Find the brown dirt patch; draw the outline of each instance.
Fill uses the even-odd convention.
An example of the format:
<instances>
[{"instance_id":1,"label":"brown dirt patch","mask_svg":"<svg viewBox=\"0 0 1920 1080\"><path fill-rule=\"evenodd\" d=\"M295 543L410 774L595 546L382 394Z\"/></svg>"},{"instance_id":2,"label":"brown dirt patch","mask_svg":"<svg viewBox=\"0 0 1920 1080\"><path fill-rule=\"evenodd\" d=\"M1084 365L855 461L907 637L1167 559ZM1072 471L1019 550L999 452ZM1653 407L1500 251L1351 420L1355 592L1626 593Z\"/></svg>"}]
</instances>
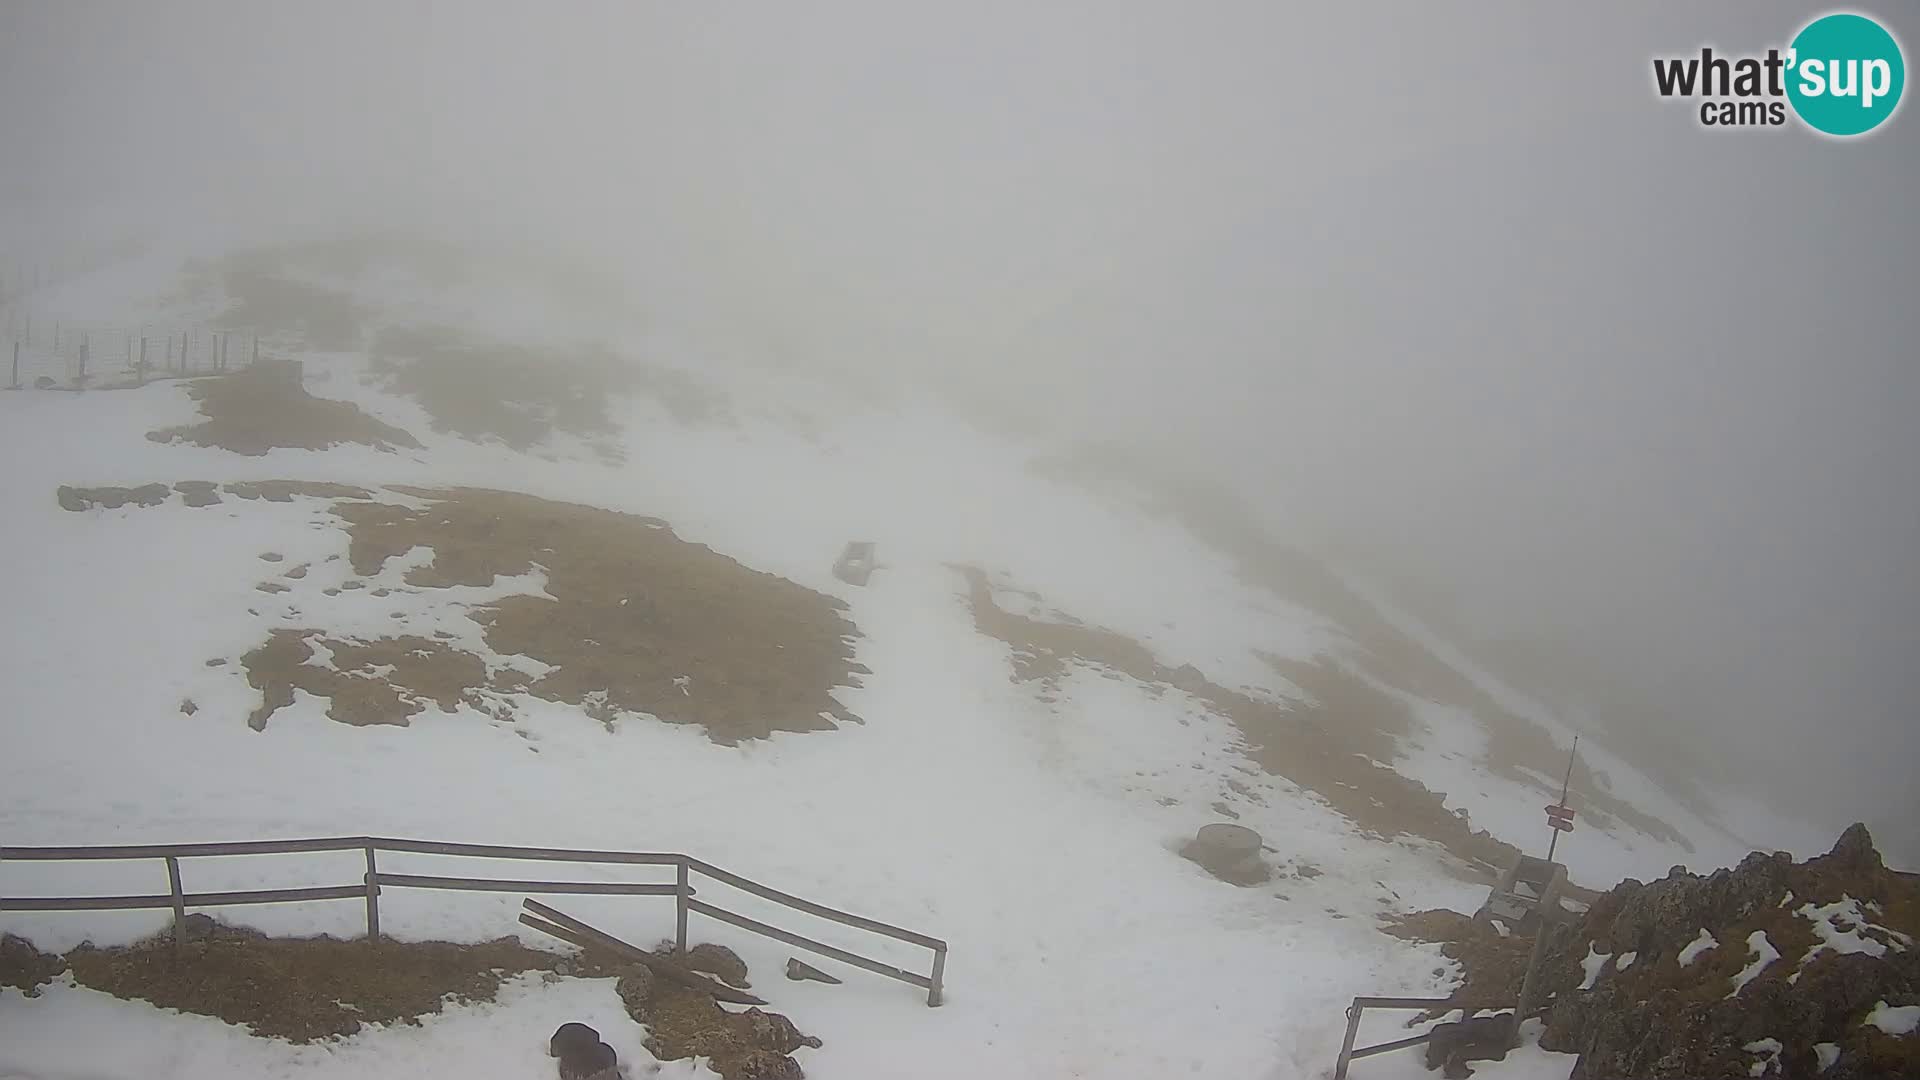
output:
<instances>
[{"instance_id":1,"label":"brown dirt patch","mask_svg":"<svg viewBox=\"0 0 1920 1080\"><path fill-rule=\"evenodd\" d=\"M1409 834L1436 841L1461 858L1491 870L1506 865L1517 849L1471 826L1445 807L1443 797L1375 760L1384 736L1378 728L1336 711L1358 703L1368 710L1379 710L1380 697L1363 683L1334 676L1338 669L1329 664L1301 665L1299 673L1328 697L1318 703L1268 701L1220 686L1190 666L1167 668L1143 644L1114 631L1072 623L1044 622L998 608L988 576L977 568L961 567L970 587L970 598L977 629L1007 643L1013 649L1016 680L1050 679L1061 673L1069 660L1108 667L1148 684L1167 684L1194 695L1237 726L1247 742L1247 754L1265 769L1311 791L1360 828L1386 838Z\"/></svg>"},{"instance_id":2,"label":"brown dirt patch","mask_svg":"<svg viewBox=\"0 0 1920 1080\"><path fill-rule=\"evenodd\" d=\"M440 942L407 943L385 940L373 948L365 941L330 938L273 938L245 929L216 925L210 935L193 937L177 955L167 934L127 947L99 949L83 945L65 957L78 984L119 997L213 1017L246 1027L256 1035L303 1043L356 1033L364 1024L417 1023L420 1017L438 1012L448 1000L461 1003L492 1001L504 979L525 971L550 970L568 958L527 947L509 938L469 946Z\"/></svg>"},{"instance_id":3,"label":"brown dirt patch","mask_svg":"<svg viewBox=\"0 0 1920 1080\"><path fill-rule=\"evenodd\" d=\"M26 939L10 934L0 935L0 986L18 989L30 997L38 996L40 987L50 982L67 968L66 962L56 955L41 953Z\"/></svg>"},{"instance_id":4,"label":"brown dirt patch","mask_svg":"<svg viewBox=\"0 0 1920 1080\"><path fill-rule=\"evenodd\" d=\"M669 723L696 725L726 746L780 732L822 731L857 719L832 696L868 670L852 661L855 632L842 602L678 538L663 521L499 491L401 489L431 504L422 510L375 501L368 491L340 485L270 481L226 486L236 496L284 501L300 496L335 498L333 513L347 524L352 572L377 576L389 559L421 546L433 549L433 563L409 570L405 580L415 589L492 585L497 577L544 571L546 596L513 595L470 612L497 653L533 657L553 669L536 678L505 668L491 675L481 658L427 637L410 636L357 640L329 633L323 626L279 629L242 658L251 683L264 697L248 722L258 730L300 690L329 699L328 715L347 724L405 724L430 703L450 711L463 702L506 719L513 708L505 695L523 693L575 705L612 727L622 715L645 713ZM332 652L332 667L311 664L317 645ZM355 578L324 594L365 587ZM259 587L280 592L290 587L274 580Z\"/></svg>"},{"instance_id":5,"label":"brown dirt patch","mask_svg":"<svg viewBox=\"0 0 1920 1080\"><path fill-rule=\"evenodd\" d=\"M308 631L274 630L266 643L242 656L250 684L262 693L262 703L249 718L249 727L262 731L275 710L293 703L295 688L328 699L328 717L354 726L405 725L431 702L450 713L462 702L484 709L488 704L478 691L488 684L486 666L477 656L448 648L429 638L406 636L357 642ZM333 653L331 668L308 663L315 655L314 642ZM375 673L380 668L392 668L387 674Z\"/></svg>"},{"instance_id":6,"label":"brown dirt patch","mask_svg":"<svg viewBox=\"0 0 1920 1080\"><path fill-rule=\"evenodd\" d=\"M56 489L56 499L63 509L75 512L96 508L115 509L131 504L144 507L156 506L166 501L170 493L167 485L155 483L135 488L107 487L78 488L62 485Z\"/></svg>"},{"instance_id":7,"label":"brown dirt patch","mask_svg":"<svg viewBox=\"0 0 1920 1080\"><path fill-rule=\"evenodd\" d=\"M184 504L190 507L198 507L219 504L222 500L213 481L182 481L174 484L174 490L180 493Z\"/></svg>"},{"instance_id":8,"label":"brown dirt patch","mask_svg":"<svg viewBox=\"0 0 1920 1080\"><path fill-rule=\"evenodd\" d=\"M1532 951L1533 939L1515 934L1503 937L1489 925L1474 922L1469 916L1444 909L1434 909L1385 919L1381 926L1382 932L1409 941L1441 943L1441 953L1461 965L1462 981L1448 1000L1476 1006L1515 1001Z\"/></svg>"},{"instance_id":9,"label":"brown dirt patch","mask_svg":"<svg viewBox=\"0 0 1920 1080\"><path fill-rule=\"evenodd\" d=\"M356 575L378 575L388 559L422 545L434 549L434 562L408 571L407 583L421 588L493 584L495 577L545 569L548 596L513 595L474 612L490 647L505 655L527 655L555 668L524 687L540 697L586 707L651 714L667 722L700 725L714 741L731 744L781 731L832 730L836 721L857 720L830 695L865 670L851 661L854 629L840 601L678 538L663 521L499 491L400 489L434 503L424 511L383 503L340 503L333 511L350 524L350 562Z\"/></svg>"},{"instance_id":10,"label":"brown dirt patch","mask_svg":"<svg viewBox=\"0 0 1920 1080\"><path fill-rule=\"evenodd\" d=\"M265 364L223 376L187 382L188 393L198 402L204 420L200 423L150 432L147 438L159 442L183 442L225 449L248 456L260 456L275 448L326 449L339 444L359 444L390 451L398 447L419 449L420 443L408 432L375 419L350 402L316 397L277 367Z\"/></svg>"},{"instance_id":11,"label":"brown dirt patch","mask_svg":"<svg viewBox=\"0 0 1920 1080\"><path fill-rule=\"evenodd\" d=\"M242 499L289 503L296 497L305 497L327 499L372 499L372 493L364 488L336 483L287 480L230 482L224 485L224 491Z\"/></svg>"},{"instance_id":12,"label":"brown dirt patch","mask_svg":"<svg viewBox=\"0 0 1920 1080\"><path fill-rule=\"evenodd\" d=\"M413 398L432 415L435 429L475 441L497 440L517 450L531 449L560 431L594 442L618 432L606 408L615 394L645 394L659 400L675 418L687 423L712 422L726 414L725 397L680 373L625 361L602 349L557 350L477 342L452 329L441 327L394 328L382 334L373 349L372 377L387 390ZM612 454L610 446L600 443L601 452Z\"/></svg>"}]
</instances>

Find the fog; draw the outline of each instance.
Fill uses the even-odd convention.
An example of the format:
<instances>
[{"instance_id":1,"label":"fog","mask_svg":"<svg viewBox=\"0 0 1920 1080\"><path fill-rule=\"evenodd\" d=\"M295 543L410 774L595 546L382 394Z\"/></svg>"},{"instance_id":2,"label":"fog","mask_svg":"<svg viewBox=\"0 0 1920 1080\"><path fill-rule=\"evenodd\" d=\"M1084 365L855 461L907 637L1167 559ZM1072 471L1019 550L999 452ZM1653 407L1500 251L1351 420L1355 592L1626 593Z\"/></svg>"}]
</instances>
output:
<instances>
[{"instance_id":1,"label":"fog","mask_svg":"<svg viewBox=\"0 0 1920 1080\"><path fill-rule=\"evenodd\" d=\"M1413 585L1469 634L1549 651L1591 697L1689 741L1723 778L1833 827L1864 817L1909 865L1920 862L1920 380L1920 219L1912 198L1920 151L1912 105L1867 139L1825 140L1803 130L1703 131L1689 106L1654 97L1650 57L1782 45L1809 14L1801 5L1381 5L1342 11L1271 4L484 5L476 2L168 3L0 6L0 250L50 253L129 231L182 249L393 222L508 248L562 253L623 283L635 316L760 360L940 390L1057 436L1112 440L1231 486L1286 535ZM1902 38L1912 64L1920 17L1909 4L1864 5Z\"/></svg>"}]
</instances>

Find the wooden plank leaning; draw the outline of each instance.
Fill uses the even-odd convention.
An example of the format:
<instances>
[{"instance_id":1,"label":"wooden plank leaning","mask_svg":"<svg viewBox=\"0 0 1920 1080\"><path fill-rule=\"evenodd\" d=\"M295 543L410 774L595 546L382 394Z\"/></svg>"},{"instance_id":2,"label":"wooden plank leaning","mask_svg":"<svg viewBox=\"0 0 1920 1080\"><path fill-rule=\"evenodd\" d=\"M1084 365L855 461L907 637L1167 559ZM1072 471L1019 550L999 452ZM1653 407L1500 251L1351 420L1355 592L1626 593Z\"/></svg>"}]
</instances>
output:
<instances>
[{"instance_id":1,"label":"wooden plank leaning","mask_svg":"<svg viewBox=\"0 0 1920 1080\"><path fill-rule=\"evenodd\" d=\"M542 919L531 919L524 915L519 919L523 924L586 949L597 949L646 966L657 976L710 995L719 1001L745 1005L766 1005L766 1001L756 996L724 985L693 971L675 960L645 951L528 897L522 906Z\"/></svg>"}]
</instances>

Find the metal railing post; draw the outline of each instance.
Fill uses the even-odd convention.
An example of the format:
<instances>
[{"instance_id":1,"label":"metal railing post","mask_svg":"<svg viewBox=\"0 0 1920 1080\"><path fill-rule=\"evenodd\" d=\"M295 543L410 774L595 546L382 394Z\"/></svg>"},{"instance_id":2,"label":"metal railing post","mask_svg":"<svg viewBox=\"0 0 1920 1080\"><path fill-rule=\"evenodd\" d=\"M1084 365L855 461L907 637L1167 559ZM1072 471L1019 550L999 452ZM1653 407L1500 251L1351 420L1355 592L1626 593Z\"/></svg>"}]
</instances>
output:
<instances>
[{"instance_id":1,"label":"metal railing post","mask_svg":"<svg viewBox=\"0 0 1920 1080\"><path fill-rule=\"evenodd\" d=\"M676 949L678 955L684 956L687 951L687 932L689 908L689 868L686 860L683 856L677 863L676 892Z\"/></svg>"},{"instance_id":2,"label":"metal railing post","mask_svg":"<svg viewBox=\"0 0 1920 1080\"><path fill-rule=\"evenodd\" d=\"M1348 1022L1342 1046L1333 1075L1333 1080L1345 1080L1351 1059L1363 1009L1356 1001L1347 1008Z\"/></svg>"},{"instance_id":3,"label":"metal railing post","mask_svg":"<svg viewBox=\"0 0 1920 1080\"><path fill-rule=\"evenodd\" d=\"M377 945L380 934L378 908L378 898L379 892L375 854L375 848L370 845L364 849L366 865L365 883L367 939L370 945Z\"/></svg>"},{"instance_id":4,"label":"metal railing post","mask_svg":"<svg viewBox=\"0 0 1920 1080\"><path fill-rule=\"evenodd\" d=\"M1519 1027L1525 1020L1534 1003L1538 975L1550 936L1559 928L1557 919L1546 917L1552 913L1542 912L1527 968L1524 975L1514 1013L1513 1026L1508 1038L1509 1046L1519 1046Z\"/></svg>"},{"instance_id":5,"label":"metal railing post","mask_svg":"<svg viewBox=\"0 0 1920 1080\"><path fill-rule=\"evenodd\" d=\"M177 953L181 950L186 932L184 898L178 859L172 856L166 856L165 861L168 874L174 917L173 949Z\"/></svg>"},{"instance_id":6,"label":"metal railing post","mask_svg":"<svg viewBox=\"0 0 1920 1080\"><path fill-rule=\"evenodd\" d=\"M940 1007L943 1002L943 992L944 970L946 958L946 948L934 949L934 959L930 977L930 984L928 999L928 1007Z\"/></svg>"}]
</instances>

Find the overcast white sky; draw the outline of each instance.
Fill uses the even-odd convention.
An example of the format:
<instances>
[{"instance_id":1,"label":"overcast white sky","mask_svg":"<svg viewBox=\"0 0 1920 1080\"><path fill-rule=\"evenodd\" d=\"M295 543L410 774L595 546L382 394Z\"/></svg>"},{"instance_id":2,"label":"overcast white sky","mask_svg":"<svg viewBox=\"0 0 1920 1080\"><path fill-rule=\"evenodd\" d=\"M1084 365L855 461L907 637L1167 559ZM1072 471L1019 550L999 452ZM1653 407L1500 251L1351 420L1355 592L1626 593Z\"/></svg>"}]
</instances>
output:
<instances>
[{"instance_id":1,"label":"overcast white sky","mask_svg":"<svg viewBox=\"0 0 1920 1080\"><path fill-rule=\"evenodd\" d=\"M195 241L262 228L395 220L552 246L591 259L635 284L637 304L729 347L1038 404L1061 430L1117 435L1225 477L1278 521L1445 583L1490 634L1550 634L1654 692L1782 796L1833 819L1920 820L1920 336L1915 189L1920 133L1913 104L1868 140L1826 141L1802 131L1709 132L1651 91L1652 55L1779 46L1818 9L1802 5L1097 3L522 4L459 2L169 3L0 4L0 222L13 249L60 245L125 224ZM1861 5L1894 29L1915 59L1920 11L1903 2Z\"/></svg>"}]
</instances>

